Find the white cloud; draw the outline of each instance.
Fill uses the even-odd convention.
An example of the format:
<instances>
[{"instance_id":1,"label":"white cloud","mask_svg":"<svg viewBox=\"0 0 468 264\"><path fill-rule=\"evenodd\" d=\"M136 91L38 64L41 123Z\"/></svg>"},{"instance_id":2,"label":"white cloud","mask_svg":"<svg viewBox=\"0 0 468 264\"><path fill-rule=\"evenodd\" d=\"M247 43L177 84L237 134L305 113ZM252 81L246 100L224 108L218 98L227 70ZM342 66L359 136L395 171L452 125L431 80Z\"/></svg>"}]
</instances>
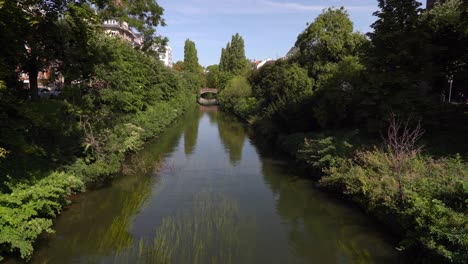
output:
<instances>
[{"instance_id":1,"label":"white cloud","mask_svg":"<svg viewBox=\"0 0 468 264\"><path fill-rule=\"evenodd\" d=\"M207 15L211 14L228 15L250 15L273 14L286 14L303 13L318 12L328 7L324 5L312 5L304 4L292 1L286 2L280 2L272 0L219 0L215 1L211 0L193 0L180 4L178 4L171 1L166 4L166 9L171 11L189 15ZM367 11L367 12L376 10L376 5L345 5L345 9L352 11Z\"/></svg>"}]
</instances>

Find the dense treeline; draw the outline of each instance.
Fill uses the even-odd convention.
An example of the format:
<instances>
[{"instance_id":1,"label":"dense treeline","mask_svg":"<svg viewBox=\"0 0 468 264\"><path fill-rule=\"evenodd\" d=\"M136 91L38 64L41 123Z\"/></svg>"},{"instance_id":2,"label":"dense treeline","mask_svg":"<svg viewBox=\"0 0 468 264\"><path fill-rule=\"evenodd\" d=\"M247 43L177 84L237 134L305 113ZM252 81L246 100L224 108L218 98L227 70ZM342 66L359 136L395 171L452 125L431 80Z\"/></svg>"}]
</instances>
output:
<instances>
[{"instance_id":1,"label":"dense treeline","mask_svg":"<svg viewBox=\"0 0 468 264\"><path fill-rule=\"evenodd\" d=\"M220 106L252 124L260 138L275 142L320 177L320 185L335 191L356 202L403 238L399 250L421 249L439 261L464 263L468 257L468 216L468 166L466 162L468 148L465 143L468 117L465 96L468 72L468 1L450 0L424 11L417 1L380 0L373 31L365 35L355 31L347 13L343 8L332 8L325 10L298 36L296 44L287 58L268 63L259 69L241 74L234 73L219 96ZM453 80L453 90L449 91L449 80ZM208 80L217 78L208 74Z\"/></svg>"},{"instance_id":2,"label":"dense treeline","mask_svg":"<svg viewBox=\"0 0 468 264\"><path fill-rule=\"evenodd\" d=\"M52 220L67 203L67 197L74 192L83 191L86 187L105 181L120 170L120 164L126 153L139 149L145 140L160 133L195 101L195 91L199 88L198 80L193 76L177 72L165 67L159 59L158 50L167 40L156 36L154 27L163 24L162 9L155 1L139 0L131 3L111 1L75 1L55 0L51 1L6 1L0 2L0 88L0 258L7 256L18 256L27 261L31 257L35 240L42 232L52 232ZM141 48L134 48L129 42L104 34L101 29L102 20L111 18L125 21L144 36ZM51 76L48 80L52 85L57 77L64 77L63 90L57 99L38 99L37 73L47 68L51 69ZM17 79L20 72L29 73L31 89L24 89Z\"/></svg>"}]
</instances>

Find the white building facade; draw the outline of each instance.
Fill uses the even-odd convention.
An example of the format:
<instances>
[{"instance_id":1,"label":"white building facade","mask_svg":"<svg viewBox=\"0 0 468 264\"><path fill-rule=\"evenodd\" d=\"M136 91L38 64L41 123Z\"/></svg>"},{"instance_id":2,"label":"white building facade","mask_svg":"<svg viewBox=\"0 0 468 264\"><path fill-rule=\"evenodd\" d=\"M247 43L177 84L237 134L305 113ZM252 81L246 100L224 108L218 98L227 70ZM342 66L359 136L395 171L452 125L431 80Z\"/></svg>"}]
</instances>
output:
<instances>
[{"instance_id":1,"label":"white building facade","mask_svg":"<svg viewBox=\"0 0 468 264\"><path fill-rule=\"evenodd\" d=\"M165 66L172 68L173 64L172 52L172 48L168 45L166 45L164 53L160 53L159 56L160 60L164 63Z\"/></svg>"},{"instance_id":2,"label":"white building facade","mask_svg":"<svg viewBox=\"0 0 468 264\"><path fill-rule=\"evenodd\" d=\"M131 29L126 22L120 22L117 20L110 19L112 20L105 20L102 26L104 30L108 35L113 36L120 37L125 40L131 43L133 47L141 47L143 40L142 36Z\"/></svg>"}]
</instances>

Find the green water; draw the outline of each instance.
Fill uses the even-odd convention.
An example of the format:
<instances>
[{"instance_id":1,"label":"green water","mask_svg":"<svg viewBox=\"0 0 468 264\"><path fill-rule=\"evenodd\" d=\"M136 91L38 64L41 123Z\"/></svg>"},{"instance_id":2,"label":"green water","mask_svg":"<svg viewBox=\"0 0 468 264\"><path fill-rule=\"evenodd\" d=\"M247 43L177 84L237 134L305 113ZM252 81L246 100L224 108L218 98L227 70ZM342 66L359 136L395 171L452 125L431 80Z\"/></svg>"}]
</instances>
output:
<instances>
[{"instance_id":1,"label":"green water","mask_svg":"<svg viewBox=\"0 0 468 264\"><path fill-rule=\"evenodd\" d=\"M313 187L314 183L301 177L295 171L291 163L257 147L248 136L243 125L227 114L220 112L206 112L197 108L190 112L165 133L130 158L122 167L122 174L106 187L86 193L74 198L75 203L62 213L55 222L56 233L42 239L32 260L33 263L302 263L396 263L398 259L394 246L379 231L370 220L357 210L325 195Z\"/></svg>"}]
</instances>

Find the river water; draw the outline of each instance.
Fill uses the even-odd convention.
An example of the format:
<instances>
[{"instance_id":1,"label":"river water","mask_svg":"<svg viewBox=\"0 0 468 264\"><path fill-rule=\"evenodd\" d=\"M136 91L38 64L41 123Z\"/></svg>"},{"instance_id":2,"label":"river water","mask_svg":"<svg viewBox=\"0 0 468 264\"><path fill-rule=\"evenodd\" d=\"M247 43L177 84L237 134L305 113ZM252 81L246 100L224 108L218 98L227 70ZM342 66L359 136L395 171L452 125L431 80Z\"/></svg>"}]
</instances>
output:
<instances>
[{"instance_id":1,"label":"river water","mask_svg":"<svg viewBox=\"0 0 468 264\"><path fill-rule=\"evenodd\" d=\"M324 194L313 187L314 183L295 172L293 163L256 146L248 136L245 127L233 117L223 112L194 108L163 134L127 160L122 167L122 173L107 186L72 198L75 202L56 219L54 228L57 232L42 239L32 260L33 263L268 263L394 263L399 261L394 244L378 230L370 220L357 210Z\"/></svg>"}]
</instances>

